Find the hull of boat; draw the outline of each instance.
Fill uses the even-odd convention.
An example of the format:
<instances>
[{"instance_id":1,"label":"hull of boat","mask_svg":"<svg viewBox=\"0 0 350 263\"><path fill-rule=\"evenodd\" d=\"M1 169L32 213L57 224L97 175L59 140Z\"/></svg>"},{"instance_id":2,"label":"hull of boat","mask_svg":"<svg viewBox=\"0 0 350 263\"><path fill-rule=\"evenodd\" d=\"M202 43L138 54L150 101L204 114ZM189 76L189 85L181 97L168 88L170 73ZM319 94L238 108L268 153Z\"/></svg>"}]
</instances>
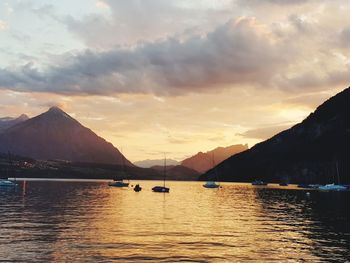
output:
<instances>
[{"instance_id":1,"label":"hull of boat","mask_svg":"<svg viewBox=\"0 0 350 263\"><path fill-rule=\"evenodd\" d=\"M109 186L118 187L128 187L129 185L129 183L121 182L111 182L110 181Z\"/></svg>"},{"instance_id":2,"label":"hull of boat","mask_svg":"<svg viewBox=\"0 0 350 263\"><path fill-rule=\"evenodd\" d=\"M136 185L133 190L136 192L140 192L142 189L143 188L138 185Z\"/></svg>"},{"instance_id":3,"label":"hull of boat","mask_svg":"<svg viewBox=\"0 0 350 263\"><path fill-rule=\"evenodd\" d=\"M332 185L327 185L318 187L319 190L324 191L346 191L349 189L345 186L339 185L330 184Z\"/></svg>"},{"instance_id":4,"label":"hull of boat","mask_svg":"<svg viewBox=\"0 0 350 263\"><path fill-rule=\"evenodd\" d=\"M18 184L14 182L9 180L0 180L0 187L16 187L17 185Z\"/></svg>"},{"instance_id":5,"label":"hull of boat","mask_svg":"<svg viewBox=\"0 0 350 263\"><path fill-rule=\"evenodd\" d=\"M158 192L165 193L169 192L170 189L166 187L160 186L156 186L152 188L153 193L154 192Z\"/></svg>"},{"instance_id":6,"label":"hull of boat","mask_svg":"<svg viewBox=\"0 0 350 263\"><path fill-rule=\"evenodd\" d=\"M252 185L257 186L264 186L268 185L268 184L262 181L256 181L252 182Z\"/></svg>"},{"instance_id":7,"label":"hull of boat","mask_svg":"<svg viewBox=\"0 0 350 263\"><path fill-rule=\"evenodd\" d=\"M203 187L208 188L219 188L220 185L219 185L214 182L209 182L211 183L207 183L203 185Z\"/></svg>"}]
</instances>

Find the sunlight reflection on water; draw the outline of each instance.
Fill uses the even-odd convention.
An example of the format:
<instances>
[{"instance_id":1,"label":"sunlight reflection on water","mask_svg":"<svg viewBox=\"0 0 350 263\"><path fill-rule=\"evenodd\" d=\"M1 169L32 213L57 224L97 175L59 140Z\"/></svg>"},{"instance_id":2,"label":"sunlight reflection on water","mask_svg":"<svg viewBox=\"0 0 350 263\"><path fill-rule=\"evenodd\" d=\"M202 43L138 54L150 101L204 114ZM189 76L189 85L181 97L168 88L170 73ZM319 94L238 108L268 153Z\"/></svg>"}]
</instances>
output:
<instances>
[{"instance_id":1,"label":"sunlight reflection on water","mask_svg":"<svg viewBox=\"0 0 350 263\"><path fill-rule=\"evenodd\" d=\"M302 191L294 189L287 190L253 187L247 184L224 184L222 189L205 189L200 182L167 182L171 189L169 194L153 193L150 189L158 183L150 181L140 181L143 188L142 192L136 193L130 188L122 189L108 187L106 182L59 182L27 181L24 190L22 185L15 190L0 189L0 261L13 262L24 261L83 262L143 262L216 262L271 261L282 262L289 261L336 262L350 260L350 215L347 208L350 198L350 193L329 193L313 192L308 196Z\"/></svg>"}]
</instances>

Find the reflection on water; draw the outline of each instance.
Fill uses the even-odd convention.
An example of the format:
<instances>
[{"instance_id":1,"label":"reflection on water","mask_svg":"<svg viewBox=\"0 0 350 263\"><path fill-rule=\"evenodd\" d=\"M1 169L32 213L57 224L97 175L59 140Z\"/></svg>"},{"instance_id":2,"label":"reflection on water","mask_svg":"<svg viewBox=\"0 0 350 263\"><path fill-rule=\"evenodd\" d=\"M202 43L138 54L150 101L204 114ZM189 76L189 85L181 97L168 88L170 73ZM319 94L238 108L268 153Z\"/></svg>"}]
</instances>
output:
<instances>
[{"instance_id":1,"label":"reflection on water","mask_svg":"<svg viewBox=\"0 0 350 263\"><path fill-rule=\"evenodd\" d=\"M222 189L205 189L197 182L168 182L171 190L170 194L153 193L150 189L157 183L148 181L141 183L143 190L137 194L131 189L109 188L106 182L40 182L30 181L15 190L0 189L0 261L13 262L43 261L66 262L88 261L93 262L146 262L236 262L255 261L298 262L302 261L319 262L338 262L350 260L350 216L348 206L350 199L349 193L331 193L311 192L309 197L305 191L257 188L244 184L224 184Z\"/></svg>"}]
</instances>

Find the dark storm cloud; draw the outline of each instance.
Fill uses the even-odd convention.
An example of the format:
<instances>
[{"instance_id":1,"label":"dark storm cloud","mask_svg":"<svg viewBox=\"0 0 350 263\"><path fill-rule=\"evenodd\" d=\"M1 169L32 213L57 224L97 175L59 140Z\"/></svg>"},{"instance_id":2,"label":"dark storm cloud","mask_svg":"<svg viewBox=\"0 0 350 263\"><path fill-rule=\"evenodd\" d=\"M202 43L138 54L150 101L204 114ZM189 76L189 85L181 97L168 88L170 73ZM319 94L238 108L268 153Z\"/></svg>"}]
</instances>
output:
<instances>
[{"instance_id":1,"label":"dark storm cloud","mask_svg":"<svg viewBox=\"0 0 350 263\"><path fill-rule=\"evenodd\" d=\"M248 83L268 85L275 74L287 62L291 52L282 56L284 44L271 41L268 33L253 19L244 18L234 21L230 21L204 36L194 36L182 41L174 38L169 38L163 41L149 42L131 49L118 49L102 52L89 51L69 56L64 63L40 70L30 63L15 69L8 68L0 70L0 87L18 91L27 91L48 92L68 94L96 94L129 93L152 93L166 95L194 92L220 87Z\"/></svg>"}]
</instances>

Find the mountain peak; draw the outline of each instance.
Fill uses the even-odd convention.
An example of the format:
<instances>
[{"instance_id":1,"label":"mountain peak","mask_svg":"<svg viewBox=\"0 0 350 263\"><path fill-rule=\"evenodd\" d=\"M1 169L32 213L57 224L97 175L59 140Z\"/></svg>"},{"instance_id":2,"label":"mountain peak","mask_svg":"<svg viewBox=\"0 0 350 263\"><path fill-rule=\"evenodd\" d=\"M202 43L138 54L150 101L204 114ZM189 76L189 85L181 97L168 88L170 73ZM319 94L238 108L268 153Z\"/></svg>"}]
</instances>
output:
<instances>
[{"instance_id":1,"label":"mountain peak","mask_svg":"<svg viewBox=\"0 0 350 263\"><path fill-rule=\"evenodd\" d=\"M65 112L60 108L56 106L52 106L54 107L48 108L50 109L46 112L38 116L44 117L43 118L55 120L55 121L60 120L70 120L76 122L78 122L68 114Z\"/></svg>"},{"instance_id":2,"label":"mountain peak","mask_svg":"<svg viewBox=\"0 0 350 263\"><path fill-rule=\"evenodd\" d=\"M66 114L62 109L57 106L52 106L52 108L51 106L47 112L54 113L62 113Z\"/></svg>"},{"instance_id":3,"label":"mountain peak","mask_svg":"<svg viewBox=\"0 0 350 263\"><path fill-rule=\"evenodd\" d=\"M226 147L218 147L213 150L212 150L205 152L199 152L195 155L182 161L181 165L195 170L199 172L203 173L210 169L215 165L219 163L233 155L237 153L239 153L248 149L248 145L245 145L239 144L237 145L233 145Z\"/></svg>"},{"instance_id":4,"label":"mountain peak","mask_svg":"<svg viewBox=\"0 0 350 263\"><path fill-rule=\"evenodd\" d=\"M24 114L21 114L17 119L17 120L22 121L28 120L29 119L28 115Z\"/></svg>"},{"instance_id":5,"label":"mountain peak","mask_svg":"<svg viewBox=\"0 0 350 263\"><path fill-rule=\"evenodd\" d=\"M5 152L10 151L15 154L42 160L55 159L67 160L75 162L84 162L114 164L124 164L128 166L133 166L112 144L100 137L87 127L85 127L58 107L51 107L48 111L21 123L20 123L0 132L0 152Z\"/></svg>"}]
</instances>

